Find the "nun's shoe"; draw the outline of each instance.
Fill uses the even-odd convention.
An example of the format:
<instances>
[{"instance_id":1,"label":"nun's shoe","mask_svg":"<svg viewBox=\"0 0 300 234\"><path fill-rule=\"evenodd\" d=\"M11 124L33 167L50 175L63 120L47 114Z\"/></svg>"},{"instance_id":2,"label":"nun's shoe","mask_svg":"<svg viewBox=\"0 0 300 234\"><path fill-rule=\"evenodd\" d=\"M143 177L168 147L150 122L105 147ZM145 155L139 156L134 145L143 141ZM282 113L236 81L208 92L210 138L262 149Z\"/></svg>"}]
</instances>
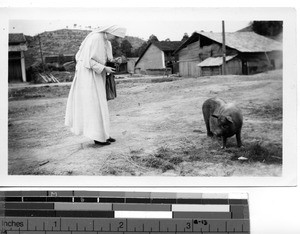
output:
<instances>
[{"instance_id":1,"label":"nun's shoe","mask_svg":"<svg viewBox=\"0 0 300 234\"><path fill-rule=\"evenodd\" d=\"M107 141L108 142L116 142L116 139L110 137Z\"/></svg>"},{"instance_id":2,"label":"nun's shoe","mask_svg":"<svg viewBox=\"0 0 300 234\"><path fill-rule=\"evenodd\" d=\"M108 142L101 142L94 140L95 144L100 145L104 145L102 146L108 145L112 144L111 143L107 141Z\"/></svg>"}]
</instances>

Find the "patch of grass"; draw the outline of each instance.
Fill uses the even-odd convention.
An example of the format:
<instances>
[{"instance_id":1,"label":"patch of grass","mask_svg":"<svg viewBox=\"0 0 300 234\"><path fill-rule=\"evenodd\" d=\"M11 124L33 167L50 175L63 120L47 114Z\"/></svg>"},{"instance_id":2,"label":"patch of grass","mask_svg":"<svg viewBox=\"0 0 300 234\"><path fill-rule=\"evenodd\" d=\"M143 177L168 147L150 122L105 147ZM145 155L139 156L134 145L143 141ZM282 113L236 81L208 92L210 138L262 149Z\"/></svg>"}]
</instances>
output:
<instances>
[{"instance_id":1,"label":"patch of grass","mask_svg":"<svg viewBox=\"0 0 300 234\"><path fill-rule=\"evenodd\" d=\"M146 167L157 168L157 169L162 167L163 163L164 165L164 160L159 158L157 158L154 156L155 157L151 156L153 157L148 157L143 159L142 161Z\"/></svg>"},{"instance_id":2,"label":"patch of grass","mask_svg":"<svg viewBox=\"0 0 300 234\"><path fill-rule=\"evenodd\" d=\"M161 79L156 78L158 79L151 79L151 83L159 83L166 82L170 82L174 81L174 78L159 78Z\"/></svg>"},{"instance_id":3,"label":"patch of grass","mask_svg":"<svg viewBox=\"0 0 300 234\"><path fill-rule=\"evenodd\" d=\"M141 165L136 164L134 160L140 161L140 157L135 155L133 156L128 156L120 154L116 155L112 154L107 157L107 158L103 165L100 169L101 174L104 175L126 176L130 175L134 176L138 175L139 171L139 170L144 169L139 166Z\"/></svg>"},{"instance_id":4,"label":"patch of grass","mask_svg":"<svg viewBox=\"0 0 300 234\"><path fill-rule=\"evenodd\" d=\"M179 164L184 160L178 156L174 155L174 151L170 149L166 146L163 146L159 148L155 154L142 158L142 161L141 161L145 167L148 167L162 170L162 172L166 172L166 171L175 169L175 166Z\"/></svg>"},{"instance_id":5,"label":"patch of grass","mask_svg":"<svg viewBox=\"0 0 300 234\"><path fill-rule=\"evenodd\" d=\"M251 108L250 114L251 114L264 118L268 118L272 119L281 120L282 118L282 112L283 114L282 108L282 104L275 102L277 103L268 104L263 106L259 106L256 108Z\"/></svg>"},{"instance_id":6,"label":"patch of grass","mask_svg":"<svg viewBox=\"0 0 300 234\"><path fill-rule=\"evenodd\" d=\"M174 169L174 166L170 163L162 159L161 159L154 157L148 157L142 160L144 166L147 167L158 169L161 169L163 173L164 172L171 169Z\"/></svg>"},{"instance_id":7,"label":"patch of grass","mask_svg":"<svg viewBox=\"0 0 300 234\"><path fill-rule=\"evenodd\" d=\"M111 165L107 165L106 168L105 168L101 171L102 175L112 175L117 176L126 175L130 175L135 176L135 172L134 170L130 168L125 166Z\"/></svg>"},{"instance_id":8,"label":"patch of grass","mask_svg":"<svg viewBox=\"0 0 300 234\"><path fill-rule=\"evenodd\" d=\"M171 163L175 165L177 165L183 162L184 161L182 156L174 156L168 161Z\"/></svg>"},{"instance_id":9,"label":"patch of grass","mask_svg":"<svg viewBox=\"0 0 300 234\"><path fill-rule=\"evenodd\" d=\"M282 164L282 147L277 145L271 144L264 145L260 142L256 142L249 145L247 145L239 151L234 152L232 158L232 160L236 160L240 157L244 157L249 159L249 162L254 162L273 163L277 163Z\"/></svg>"},{"instance_id":10,"label":"patch of grass","mask_svg":"<svg viewBox=\"0 0 300 234\"><path fill-rule=\"evenodd\" d=\"M139 154L145 151L144 150L143 148L133 149L130 148L130 154Z\"/></svg>"},{"instance_id":11,"label":"patch of grass","mask_svg":"<svg viewBox=\"0 0 300 234\"><path fill-rule=\"evenodd\" d=\"M175 169L174 165L173 165L170 163L165 163L162 168L162 172L165 172L169 170L174 170Z\"/></svg>"},{"instance_id":12,"label":"patch of grass","mask_svg":"<svg viewBox=\"0 0 300 234\"><path fill-rule=\"evenodd\" d=\"M36 86L21 88L16 88L10 89L8 90L8 94L9 100L13 100L32 99L48 98L59 97L67 97L68 93L69 93L70 87L69 85L64 85L62 86L50 86L34 87Z\"/></svg>"},{"instance_id":13,"label":"patch of grass","mask_svg":"<svg viewBox=\"0 0 300 234\"><path fill-rule=\"evenodd\" d=\"M200 158L198 154L193 154L189 156L188 159L189 162L200 161L201 161L201 156Z\"/></svg>"},{"instance_id":14,"label":"patch of grass","mask_svg":"<svg viewBox=\"0 0 300 234\"><path fill-rule=\"evenodd\" d=\"M72 175L73 173L73 171L72 170L68 170L66 173L66 175Z\"/></svg>"}]
</instances>

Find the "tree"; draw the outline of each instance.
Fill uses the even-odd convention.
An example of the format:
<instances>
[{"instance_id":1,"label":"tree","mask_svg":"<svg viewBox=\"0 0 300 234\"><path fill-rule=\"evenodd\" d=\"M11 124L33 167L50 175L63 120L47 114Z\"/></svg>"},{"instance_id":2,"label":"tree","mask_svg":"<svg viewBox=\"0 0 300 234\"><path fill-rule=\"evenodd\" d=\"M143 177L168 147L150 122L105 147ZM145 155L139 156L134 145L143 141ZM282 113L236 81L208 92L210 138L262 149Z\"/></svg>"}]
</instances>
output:
<instances>
[{"instance_id":1,"label":"tree","mask_svg":"<svg viewBox=\"0 0 300 234\"><path fill-rule=\"evenodd\" d=\"M130 42L129 41L125 39L125 40L122 41L121 46L121 50L124 56L125 55L126 57L130 57L132 56L132 52L131 49L132 51L132 46Z\"/></svg>"},{"instance_id":2,"label":"tree","mask_svg":"<svg viewBox=\"0 0 300 234\"><path fill-rule=\"evenodd\" d=\"M119 44L116 38L115 38L111 40L111 42L113 54L114 57L117 57L122 55L122 52Z\"/></svg>"},{"instance_id":3,"label":"tree","mask_svg":"<svg viewBox=\"0 0 300 234\"><path fill-rule=\"evenodd\" d=\"M254 32L261 35L273 37L276 36L282 32L283 25L283 21L254 21L249 24L251 25Z\"/></svg>"},{"instance_id":4,"label":"tree","mask_svg":"<svg viewBox=\"0 0 300 234\"><path fill-rule=\"evenodd\" d=\"M159 41L157 37L153 34L149 37L148 42L148 43L157 42Z\"/></svg>"},{"instance_id":5,"label":"tree","mask_svg":"<svg viewBox=\"0 0 300 234\"><path fill-rule=\"evenodd\" d=\"M186 33L184 33L184 35L182 39L181 40L182 42L186 41L189 37L190 36Z\"/></svg>"}]
</instances>

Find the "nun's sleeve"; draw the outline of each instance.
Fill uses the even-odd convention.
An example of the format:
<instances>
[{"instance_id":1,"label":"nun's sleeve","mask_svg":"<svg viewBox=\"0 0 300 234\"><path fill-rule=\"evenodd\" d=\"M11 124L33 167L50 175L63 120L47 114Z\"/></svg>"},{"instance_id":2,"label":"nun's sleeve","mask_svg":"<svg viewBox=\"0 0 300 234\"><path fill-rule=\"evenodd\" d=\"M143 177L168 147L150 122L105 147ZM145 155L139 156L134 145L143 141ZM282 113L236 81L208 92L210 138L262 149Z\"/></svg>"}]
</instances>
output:
<instances>
[{"instance_id":1,"label":"nun's sleeve","mask_svg":"<svg viewBox=\"0 0 300 234\"><path fill-rule=\"evenodd\" d=\"M104 56L105 50L104 43L101 41L96 37L95 36L92 40L92 41L90 49L90 65L91 69L95 71L97 74L101 74L103 71L105 67L105 61L103 61L105 56L105 54Z\"/></svg>"}]
</instances>

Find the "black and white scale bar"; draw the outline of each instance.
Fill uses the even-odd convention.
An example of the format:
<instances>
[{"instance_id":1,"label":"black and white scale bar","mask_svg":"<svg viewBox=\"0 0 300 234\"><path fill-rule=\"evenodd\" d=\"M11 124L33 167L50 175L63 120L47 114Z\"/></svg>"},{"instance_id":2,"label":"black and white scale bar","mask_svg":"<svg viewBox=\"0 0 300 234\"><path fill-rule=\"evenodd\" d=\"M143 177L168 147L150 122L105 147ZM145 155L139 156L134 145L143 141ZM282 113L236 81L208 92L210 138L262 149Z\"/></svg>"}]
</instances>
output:
<instances>
[{"instance_id":1,"label":"black and white scale bar","mask_svg":"<svg viewBox=\"0 0 300 234\"><path fill-rule=\"evenodd\" d=\"M141 218L137 219L110 219L104 218L100 219L82 218L36 218L32 217L28 218L13 217L0 220L2 224L2 230L29 231L48 231L52 230L59 231L77 231L81 230L93 231L116 232L201 232L249 232L250 229L249 220L216 219L145 219Z\"/></svg>"}]
</instances>

